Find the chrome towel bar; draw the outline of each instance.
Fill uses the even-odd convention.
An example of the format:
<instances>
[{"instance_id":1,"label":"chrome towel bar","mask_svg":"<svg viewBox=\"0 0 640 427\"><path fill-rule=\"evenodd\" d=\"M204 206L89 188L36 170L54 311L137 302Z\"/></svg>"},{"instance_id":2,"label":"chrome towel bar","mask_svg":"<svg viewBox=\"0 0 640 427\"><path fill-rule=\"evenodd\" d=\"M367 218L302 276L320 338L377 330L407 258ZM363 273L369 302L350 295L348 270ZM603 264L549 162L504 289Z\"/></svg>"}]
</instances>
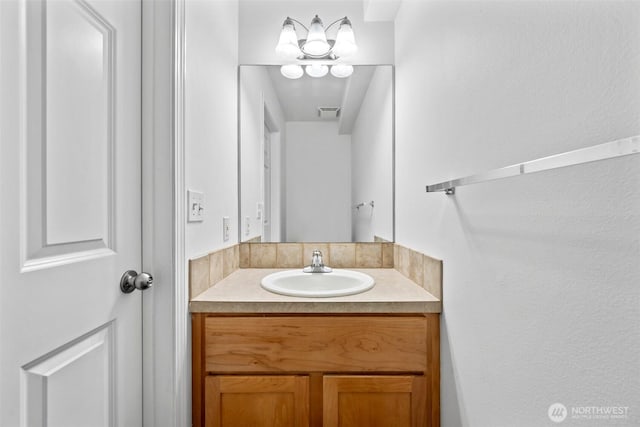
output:
<instances>
[{"instance_id":1,"label":"chrome towel bar","mask_svg":"<svg viewBox=\"0 0 640 427\"><path fill-rule=\"evenodd\" d=\"M542 158L497 169L461 178L426 186L426 192L438 192L443 191L449 195L455 194L455 187L468 185L510 177L560 168L592 162L640 153L640 135L609 142Z\"/></svg>"}]
</instances>

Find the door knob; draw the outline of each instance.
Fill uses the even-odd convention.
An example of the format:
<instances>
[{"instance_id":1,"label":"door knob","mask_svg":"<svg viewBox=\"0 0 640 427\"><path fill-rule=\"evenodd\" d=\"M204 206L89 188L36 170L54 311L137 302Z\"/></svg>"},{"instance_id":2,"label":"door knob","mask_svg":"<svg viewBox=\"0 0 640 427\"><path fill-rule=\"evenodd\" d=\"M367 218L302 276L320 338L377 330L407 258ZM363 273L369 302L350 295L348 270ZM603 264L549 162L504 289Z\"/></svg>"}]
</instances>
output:
<instances>
[{"instance_id":1,"label":"door knob","mask_svg":"<svg viewBox=\"0 0 640 427\"><path fill-rule=\"evenodd\" d=\"M128 270L122 275L120 283L120 288L123 293L130 293L137 289L142 291L151 287L153 283L153 278L150 274L143 272L139 274L133 270Z\"/></svg>"}]
</instances>

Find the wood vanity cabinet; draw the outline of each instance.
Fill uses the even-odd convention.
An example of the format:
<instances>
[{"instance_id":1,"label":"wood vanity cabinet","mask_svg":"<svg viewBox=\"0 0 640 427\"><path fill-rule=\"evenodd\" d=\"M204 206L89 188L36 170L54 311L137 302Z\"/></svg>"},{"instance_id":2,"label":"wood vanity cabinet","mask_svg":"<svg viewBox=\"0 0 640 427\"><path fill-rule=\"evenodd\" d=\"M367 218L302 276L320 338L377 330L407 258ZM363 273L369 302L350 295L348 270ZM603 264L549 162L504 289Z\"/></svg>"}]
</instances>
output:
<instances>
[{"instance_id":1,"label":"wood vanity cabinet","mask_svg":"<svg viewBox=\"0 0 640 427\"><path fill-rule=\"evenodd\" d=\"M385 315L229 315L193 313L192 317L193 425L197 427L399 427L439 427L439 314Z\"/></svg>"}]
</instances>

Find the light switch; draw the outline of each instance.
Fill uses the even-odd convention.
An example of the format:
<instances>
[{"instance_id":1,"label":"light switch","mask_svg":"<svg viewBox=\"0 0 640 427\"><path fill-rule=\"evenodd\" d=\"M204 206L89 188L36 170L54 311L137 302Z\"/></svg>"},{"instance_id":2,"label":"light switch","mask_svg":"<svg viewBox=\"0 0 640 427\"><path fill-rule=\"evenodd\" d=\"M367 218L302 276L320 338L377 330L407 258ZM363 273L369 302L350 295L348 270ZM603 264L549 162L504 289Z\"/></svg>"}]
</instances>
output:
<instances>
[{"instance_id":1,"label":"light switch","mask_svg":"<svg viewBox=\"0 0 640 427\"><path fill-rule=\"evenodd\" d=\"M188 192L188 222L200 222L204 220L204 212L205 208L204 203L204 193L190 190Z\"/></svg>"},{"instance_id":2,"label":"light switch","mask_svg":"<svg viewBox=\"0 0 640 427\"><path fill-rule=\"evenodd\" d=\"M245 235L247 235L247 237L250 233L250 231L251 221L250 216L246 216L245 219Z\"/></svg>"},{"instance_id":3,"label":"light switch","mask_svg":"<svg viewBox=\"0 0 640 427\"><path fill-rule=\"evenodd\" d=\"M230 219L228 216L224 216L226 217L223 217L223 241L228 241L230 236Z\"/></svg>"}]
</instances>

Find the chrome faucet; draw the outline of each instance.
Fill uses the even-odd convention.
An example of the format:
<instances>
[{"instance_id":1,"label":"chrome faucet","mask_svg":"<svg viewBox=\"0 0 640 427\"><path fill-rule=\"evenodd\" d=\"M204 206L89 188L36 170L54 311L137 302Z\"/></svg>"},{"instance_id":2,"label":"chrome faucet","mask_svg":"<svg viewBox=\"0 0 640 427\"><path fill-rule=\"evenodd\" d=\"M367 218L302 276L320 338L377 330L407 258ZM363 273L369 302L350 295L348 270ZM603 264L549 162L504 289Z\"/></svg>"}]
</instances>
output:
<instances>
[{"instance_id":1,"label":"chrome faucet","mask_svg":"<svg viewBox=\"0 0 640 427\"><path fill-rule=\"evenodd\" d=\"M322 252L318 250L313 250L311 264L303 269L303 272L308 273L329 273L333 270L331 268L324 265L323 260Z\"/></svg>"}]
</instances>

